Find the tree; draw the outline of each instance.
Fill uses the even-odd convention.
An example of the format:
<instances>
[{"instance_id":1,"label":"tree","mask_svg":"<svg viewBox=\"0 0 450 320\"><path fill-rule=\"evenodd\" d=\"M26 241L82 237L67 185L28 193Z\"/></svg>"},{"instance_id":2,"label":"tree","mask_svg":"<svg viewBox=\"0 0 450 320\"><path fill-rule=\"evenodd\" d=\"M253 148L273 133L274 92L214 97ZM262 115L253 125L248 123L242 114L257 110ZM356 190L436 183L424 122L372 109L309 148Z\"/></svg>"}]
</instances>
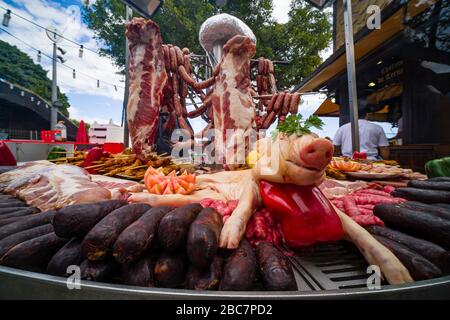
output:
<instances>
[{"instance_id":1,"label":"tree","mask_svg":"<svg viewBox=\"0 0 450 320\"><path fill-rule=\"evenodd\" d=\"M46 100L51 101L51 87L52 83L50 79L48 78L47 73L39 64L35 64L31 58L25 53L21 51L15 46L10 45L6 42L0 40L0 76L11 83L19 85L31 91ZM66 116L70 116L67 109L70 105L67 96L58 88L58 100L62 102L62 107L58 110Z\"/></svg>"},{"instance_id":2,"label":"tree","mask_svg":"<svg viewBox=\"0 0 450 320\"><path fill-rule=\"evenodd\" d=\"M263 56L273 60L288 60L292 62L287 66L276 66L278 88L283 89L300 83L301 79L306 76L320 64L321 60L319 53L328 46L331 39L331 25L327 14L313 8L300 0L293 0L289 14L290 20L285 24L278 23L272 18L273 6L273 0L235 0L231 1L203 0L166 0L158 12L152 19L160 25L164 43L171 43L181 47L188 47L192 52L202 54L203 50L198 42L198 34L201 24L209 17L218 13L229 13L243 20L253 31L257 39L257 57ZM94 30L96 39L104 45L100 52L113 59L117 66L124 69L125 61L125 42L124 31L125 11L124 4L119 0L97 0L93 5L83 7L83 17L88 26Z\"/></svg>"}]
</instances>

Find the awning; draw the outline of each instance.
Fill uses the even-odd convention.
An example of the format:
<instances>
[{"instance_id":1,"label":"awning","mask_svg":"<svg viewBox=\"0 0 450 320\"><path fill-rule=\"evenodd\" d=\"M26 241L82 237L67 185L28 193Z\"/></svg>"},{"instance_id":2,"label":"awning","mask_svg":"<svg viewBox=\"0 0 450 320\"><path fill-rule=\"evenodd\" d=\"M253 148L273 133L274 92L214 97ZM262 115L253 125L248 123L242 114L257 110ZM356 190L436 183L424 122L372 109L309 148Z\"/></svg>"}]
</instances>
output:
<instances>
[{"instance_id":1,"label":"awning","mask_svg":"<svg viewBox=\"0 0 450 320\"><path fill-rule=\"evenodd\" d=\"M381 28L371 31L365 28L358 33L355 37L355 61L357 62L389 40L403 31L404 26L403 24L405 11L403 6L399 6L393 14L382 21ZM346 65L345 48L341 47L324 62L308 77L297 87L293 90L301 93L315 91L321 88L329 81L346 70ZM412 18L429 7L429 2L418 0L413 0L408 2L407 14ZM438 0L431 1L435 2L440 1Z\"/></svg>"},{"instance_id":2,"label":"awning","mask_svg":"<svg viewBox=\"0 0 450 320\"><path fill-rule=\"evenodd\" d=\"M335 117L339 116L339 110L340 106L338 104L331 102L333 101L329 98L328 98L324 100L324 101L314 113L314 115L320 116L323 117Z\"/></svg>"}]
</instances>

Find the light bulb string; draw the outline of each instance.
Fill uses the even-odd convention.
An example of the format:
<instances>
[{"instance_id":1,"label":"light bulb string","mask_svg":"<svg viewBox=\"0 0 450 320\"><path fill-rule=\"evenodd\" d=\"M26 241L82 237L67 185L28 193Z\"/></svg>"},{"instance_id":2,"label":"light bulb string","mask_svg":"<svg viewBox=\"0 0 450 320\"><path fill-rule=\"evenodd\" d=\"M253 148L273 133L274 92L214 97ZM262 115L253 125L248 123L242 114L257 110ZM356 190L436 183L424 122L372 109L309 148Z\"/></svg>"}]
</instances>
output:
<instances>
[{"instance_id":1,"label":"light bulb string","mask_svg":"<svg viewBox=\"0 0 450 320\"><path fill-rule=\"evenodd\" d=\"M75 70L77 69L73 67L66 64L62 62L57 58L55 59L51 56L47 54L42 50L36 48L32 46L23 40L1 27L0 26L0 30L4 32L22 43L27 46L31 49L39 53L40 52L42 56L44 56L51 60L55 60L61 65L71 70ZM123 86L120 86L110 82L103 80L102 80L80 71L75 71L78 73L85 76L103 83L108 85L114 87L114 86L118 88L125 89Z\"/></svg>"}]
</instances>

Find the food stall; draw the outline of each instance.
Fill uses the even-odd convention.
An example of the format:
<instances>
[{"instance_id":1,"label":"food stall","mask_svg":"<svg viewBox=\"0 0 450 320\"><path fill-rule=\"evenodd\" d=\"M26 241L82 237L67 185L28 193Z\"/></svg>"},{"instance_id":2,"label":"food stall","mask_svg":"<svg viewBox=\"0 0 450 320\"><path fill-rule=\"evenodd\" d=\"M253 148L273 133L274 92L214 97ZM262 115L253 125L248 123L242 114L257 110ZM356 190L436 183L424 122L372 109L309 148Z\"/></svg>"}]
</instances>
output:
<instances>
[{"instance_id":1,"label":"food stall","mask_svg":"<svg viewBox=\"0 0 450 320\"><path fill-rule=\"evenodd\" d=\"M429 165L428 176L398 166L394 161L334 158L331 141L313 135L311 129L324 125L315 115L304 119L298 113L300 94L277 90L273 62L264 58L255 59L256 39L248 27L233 16L221 14L205 21L200 30L200 41L210 64L206 79L195 76L192 66L198 55L162 41L158 25L150 19L134 18L127 23L126 30L130 53L127 118L132 147L119 153L111 153L99 148L76 152L74 156L27 163L20 167L0 174L0 282L0 297L19 298L142 299L175 298L183 299L234 298L270 299L279 298L445 298L450 288L450 162L448 158ZM157 153L158 136L180 130L189 139L173 143L173 150L190 150L198 147L189 119L202 116L207 120L206 135L214 130L212 163L188 161L189 157ZM277 130L270 137L260 133L278 120ZM198 104L186 104L188 95L195 95ZM254 134L260 139L250 143Z\"/></svg>"},{"instance_id":2,"label":"food stall","mask_svg":"<svg viewBox=\"0 0 450 320\"><path fill-rule=\"evenodd\" d=\"M390 158L399 162L402 166L423 172L424 164L429 160L445 156L450 153L449 117L445 116L450 105L448 94L450 86L448 71L448 63L450 56L445 28L448 23L441 14L446 10L443 1L381 1L353 1L353 25L355 37L356 83L358 99L367 101L366 110L372 113L370 120L376 121L389 122L398 128L400 120L401 135L395 137L390 148ZM328 99L315 113L320 116L339 117L340 126L350 121L344 43L343 16L343 1L336 1L334 5L333 54L296 88L297 93L322 90L327 91ZM366 22L373 12L366 12L367 5L377 5L380 9L380 28L368 29Z\"/></svg>"}]
</instances>

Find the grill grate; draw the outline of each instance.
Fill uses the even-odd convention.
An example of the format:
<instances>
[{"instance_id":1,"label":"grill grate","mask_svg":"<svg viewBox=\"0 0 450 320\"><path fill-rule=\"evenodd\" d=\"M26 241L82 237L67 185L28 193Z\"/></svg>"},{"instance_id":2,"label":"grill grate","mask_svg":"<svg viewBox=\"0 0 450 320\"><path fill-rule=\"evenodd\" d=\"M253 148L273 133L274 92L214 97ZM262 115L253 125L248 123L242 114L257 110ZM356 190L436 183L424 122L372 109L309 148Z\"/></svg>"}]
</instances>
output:
<instances>
[{"instance_id":1,"label":"grill grate","mask_svg":"<svg viewBox=\"0 0 450 320\"><path fill-rule=\"evenodd\" d=\"M357 288L367 288L367 278L371 275L366 272L368 265L364 258L353 244L342 242L333 243L325 243L302 249L295 251L295 255L288 257L293 267L298 287L300 291L308 291L331 290Z\"/></svg>"}]
</instances>

